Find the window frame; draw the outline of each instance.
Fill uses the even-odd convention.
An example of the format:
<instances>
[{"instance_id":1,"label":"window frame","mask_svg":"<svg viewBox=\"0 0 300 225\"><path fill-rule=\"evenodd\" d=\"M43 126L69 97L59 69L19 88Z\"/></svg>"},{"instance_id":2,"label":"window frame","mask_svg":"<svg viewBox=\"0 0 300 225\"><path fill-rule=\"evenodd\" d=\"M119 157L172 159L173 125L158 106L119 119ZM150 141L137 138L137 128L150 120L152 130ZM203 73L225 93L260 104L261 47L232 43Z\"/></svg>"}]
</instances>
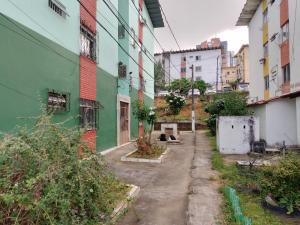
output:
<instances>
[{"instance_id":1,"label":"window frame","mask_svg":"<svg viewBox=\"0 0 300 225\"><path fill-rule=\"evenodd\" d=\"M291 80L290 65L291 64L289 64L285 65L283 68L282 66L283 80L283 84L289 84Z\"/></svg>"},{"instance_id":2,"label":"window frame","mask_svg":"<svg viewBox=\"0 0 300 225\"><path fill-rule=\"evenodd\" d=\"M97 130L99 127L99 110L100 106L99 102L92 100L91 100L80 98L80 128L88 130Z\"/></svg>"},{"instance_id":3,"label":"window frame","mask_svg":"<svg viewBox=\"0 0 300 225\"><path fill-rule=\"evenodd\" d=\"M289 41L289 36L290 34L289 31L290 33L289 29L289 22L285 23L281 28L281 35L282 43L285 43L283 42Z\"/></svg>"},{"instance_id":4,"label":"window frame","mask_svg":"<svg viewBox=\"0 0 300 225\"><path fill-rule=\"evenodd\" d=\"M265 91L269 90L270 86L270 80L269 75L268 75L264 77L264 89Z\"/></svg>"},{"instance_id":5,"label":"window frame","mask_svg":"<svg viewBox=\"0 0 300 225\"><path fill-rule=\"evenodd\" d=\"M48 89L47 96L47 111L53 113L59 113L70 112L70 93L66 92L63 92L51 89ZM63 102L62 98L61 100L58 99L59 97L64 98L64 105L59 105L59 103L63 103ZM55 104L54 98L57 98L58 103ZM51 104L52 103L54 104Z\"/></svg>"},{"instance_id":6,"label":"window frame","mask_svg":"<svg viewBox=\"0 0 300 225\"><path fill-rule=\"evenodd\" d=\"M98 60L97 59L97 39L96 35L83 25L81 23L80 28L80 54L94 61ZM88 43L83 43L83 41L85 41ZM87 50L88 48L89 52L88 54Z\"/></svg>"}]
</instances>

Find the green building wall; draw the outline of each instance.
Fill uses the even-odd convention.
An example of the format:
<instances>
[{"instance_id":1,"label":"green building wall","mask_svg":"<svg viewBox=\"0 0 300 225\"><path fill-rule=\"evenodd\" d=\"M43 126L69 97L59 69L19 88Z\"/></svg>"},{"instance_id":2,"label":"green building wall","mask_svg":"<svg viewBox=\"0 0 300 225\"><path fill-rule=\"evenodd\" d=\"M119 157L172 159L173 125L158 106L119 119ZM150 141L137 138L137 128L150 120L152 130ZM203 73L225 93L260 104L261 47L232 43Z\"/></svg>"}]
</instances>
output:
<instances>
[{"instance_id":1,"label":"green building wall","mask_svg":"<svg viewBox=\"0 0 300 225\"><path fill-rule=\"evenodd\" d=\"M79 56L65 49L60 46L16 22L0 14L0 88L0 100L1 104L0 117L0 131L5 132L9 132L13 130L16 125L32 124L33 120L28 118L36 117L41 114L41 106L47 102L48 89L70 93L70 112L57 114L53 117L57 121L69 120L66 126L74 126L78 124L79 94Z\"/></svg>"}]
</instances>

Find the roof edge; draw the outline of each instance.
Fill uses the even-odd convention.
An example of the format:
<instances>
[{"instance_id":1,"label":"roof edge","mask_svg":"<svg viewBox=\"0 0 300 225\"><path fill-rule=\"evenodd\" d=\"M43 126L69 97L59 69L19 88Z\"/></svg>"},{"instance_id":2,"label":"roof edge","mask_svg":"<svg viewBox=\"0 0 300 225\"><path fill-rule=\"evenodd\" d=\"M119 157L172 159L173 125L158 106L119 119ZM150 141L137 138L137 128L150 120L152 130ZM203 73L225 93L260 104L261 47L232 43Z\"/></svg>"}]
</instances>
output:
<instances>
[{"instance_id":1,"label":"roof edge","mask_svg":"<svg viewBox=\"0 0 300 225\"><path fill-rule=\"evenodd\" d=\"M236 26L248 26L254 15L260 5L262 1L263 0L247 0L244 6L236 24Z\"/></svg>"}]
</instances>

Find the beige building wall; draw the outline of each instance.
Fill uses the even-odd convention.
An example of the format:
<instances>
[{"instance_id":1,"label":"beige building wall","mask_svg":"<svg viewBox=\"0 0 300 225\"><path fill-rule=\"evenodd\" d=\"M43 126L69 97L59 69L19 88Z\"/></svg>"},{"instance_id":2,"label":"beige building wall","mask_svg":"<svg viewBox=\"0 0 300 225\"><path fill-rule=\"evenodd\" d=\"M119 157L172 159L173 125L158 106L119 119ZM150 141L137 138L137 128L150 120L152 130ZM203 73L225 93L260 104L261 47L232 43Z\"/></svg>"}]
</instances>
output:
<instances>
[{"instance_id":1,"label":"beige building wall","mask_svg":"<svg viewBox=\"0 0 300 225\"><path fill-rule=\"evenodd\" d=\"M249 45L243 45L235 57L236 59L236 70L238 78L240 78L241 81L239 82L245 83L249 83L250 81L249 62Z\"/></svg>"},{"instance_id":2,"label":"beige building wall","mask_svg":"<svg viewBox=\"0 0 300 225\"><path fill-rule=\"evenodd\" d=\"M231 84L235 82L238 78L236 71L236 67L223 67L222 70L221 80L222 84L222 90L227 87L231 87Z\"/></svg>"}]
</instances>

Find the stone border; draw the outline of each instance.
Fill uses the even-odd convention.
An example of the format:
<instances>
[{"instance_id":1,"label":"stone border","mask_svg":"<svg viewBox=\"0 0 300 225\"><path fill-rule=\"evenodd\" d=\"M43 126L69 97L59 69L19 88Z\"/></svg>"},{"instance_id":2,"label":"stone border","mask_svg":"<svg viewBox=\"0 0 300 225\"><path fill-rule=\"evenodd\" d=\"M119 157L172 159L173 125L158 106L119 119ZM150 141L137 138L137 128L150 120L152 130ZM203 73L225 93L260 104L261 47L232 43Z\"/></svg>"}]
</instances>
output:
<instances>
[{"instance_id":1,"label":"stone border","mask_svg":"<svg viewBox=\"0 0 300 225\"><path fill-rule=\"evenodd\" d=\"M127 154L121 158L121 161L124 162L132 162L149 163L155 163L160 164L164 162L167 154L169 152L169 148L167 148L165 152L157 159L148 159L140 158L136 158L128 157L132 154L138 151L136 150L135 150Z\"/></svg>"},{"instance_id":2,"label":"stone border","mask_svg":"<svg viewBox=\"0 0 300 225\"><path fill-rule=\"evenodd\" d=\"M131 189L128 193L128 195L126 199L120 202L114 210L111 215L112 220L114 221L118 220L118 219L126 210L129 206L130 202L131 202L137 198L139 194L140 190L140 187L134 185L130 185L128 186L132 188Z\"/></svg>"}]
</instances>

